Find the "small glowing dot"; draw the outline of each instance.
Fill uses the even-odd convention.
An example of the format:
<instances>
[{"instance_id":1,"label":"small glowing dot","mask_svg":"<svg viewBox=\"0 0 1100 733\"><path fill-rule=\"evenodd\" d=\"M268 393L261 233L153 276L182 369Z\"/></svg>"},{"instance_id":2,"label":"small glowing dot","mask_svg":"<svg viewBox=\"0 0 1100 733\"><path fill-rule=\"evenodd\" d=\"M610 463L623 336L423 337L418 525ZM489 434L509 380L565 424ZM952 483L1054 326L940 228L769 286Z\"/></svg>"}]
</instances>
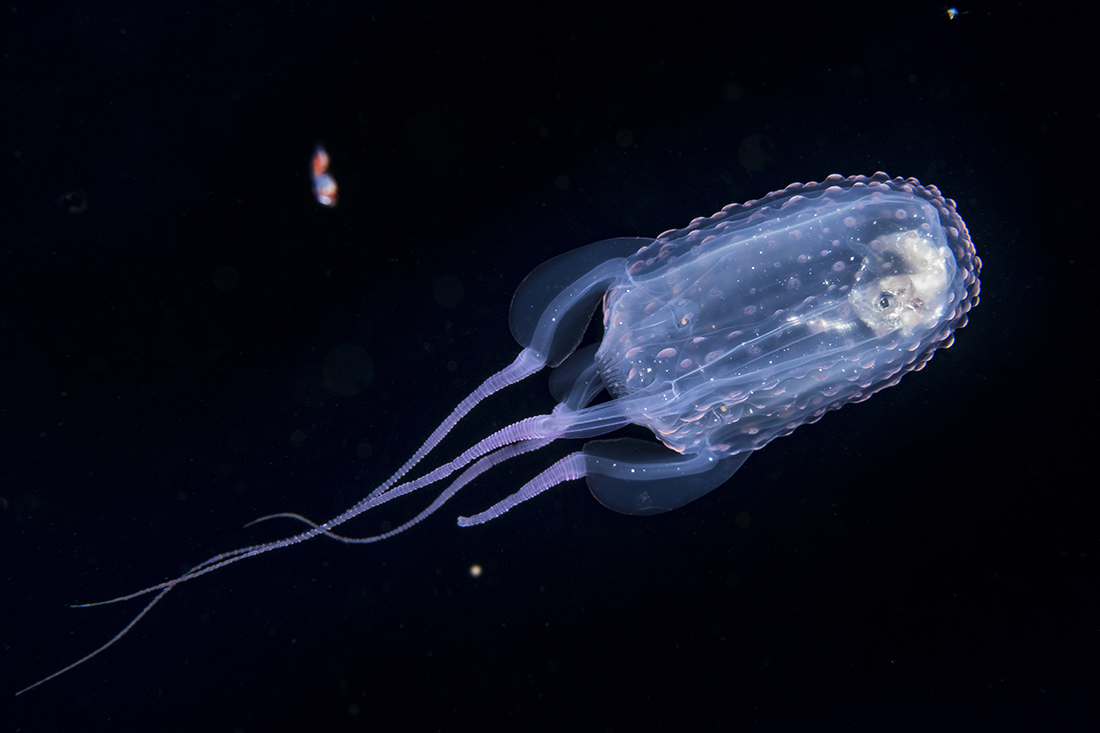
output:
<instances>
[{"instance_id":1,"label":"small glowing dot","mask_svg":"<svg viewBox=\"0 0 1100 733\"><path fill-rule=\"evenodd\" d=\"M470 576L476 578L481 576L482 572L482 568L479 564L475 564L470 566L468 571Z\"/></svg>"}]
</instances>

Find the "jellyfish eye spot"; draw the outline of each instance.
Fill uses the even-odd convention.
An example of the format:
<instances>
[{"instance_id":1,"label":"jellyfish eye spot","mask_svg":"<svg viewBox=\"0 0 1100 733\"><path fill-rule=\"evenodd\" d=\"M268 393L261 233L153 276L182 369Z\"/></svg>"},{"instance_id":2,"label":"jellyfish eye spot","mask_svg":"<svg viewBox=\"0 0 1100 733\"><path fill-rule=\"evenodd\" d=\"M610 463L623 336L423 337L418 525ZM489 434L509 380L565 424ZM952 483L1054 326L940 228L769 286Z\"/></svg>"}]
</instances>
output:
<instances>
[{"instance_id":1,"label":"jellyfish eye spot","mask_svg":"<svg viewBox=\"0 0 1100 733\"><path fill-rule=\"evenodd\" d=\"M886 312L893 309L897 303L896 297L892 294L887 292L879 293L878 299L875 302L876 307L882 312Z\"/></svg>"}]
</instances>

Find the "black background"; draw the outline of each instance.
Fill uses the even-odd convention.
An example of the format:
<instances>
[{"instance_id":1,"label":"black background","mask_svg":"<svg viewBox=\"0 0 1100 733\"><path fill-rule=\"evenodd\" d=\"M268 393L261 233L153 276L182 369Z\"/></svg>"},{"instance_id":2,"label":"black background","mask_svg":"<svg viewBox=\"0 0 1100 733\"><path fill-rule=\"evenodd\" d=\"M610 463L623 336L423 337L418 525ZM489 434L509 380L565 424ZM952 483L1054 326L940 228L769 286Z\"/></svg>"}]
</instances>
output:
<instances>
[{"instance_id":1,"label":"black background","mask_svg":"<svg viewBox=\"0 0 1100 733\"><path fill-rule=\"evenodd\" d=\"M1 24L4 188L0 238L0 693L9 695L104 643L140 609L140 601L83 611L65 608L159 583L213 554L298 531L288 520L241 529L251 518L284 510L323 520L348 508L395 469L464 395L518 353L506 323L511 293L527 271L555 254L607 236L649 236L794 182L882 170L935 184L957 201L984 261L982 302L953 346L898 386L766 447L723 488L676 512L640 520L604 510L574 481L480 528L458 529L454 517L483 510L578 444L555 446L492 471L418 527L376 546L346 546L322 539L244 562L176 589L117 646L22 697L0 700L0 730L361 730L1084 730L1098 710L1095 475L1084 472L1097 412L1089 377L1095 358L1095 59L1074 30L1084 21L1049 5L988 3L952 20L934 3L388 4L279 3L188 5L111 2L5 7ZM433 465L508 422L552 408L543 373L478 409L434 456ZM313 202L306 168L316 141L329 149L342 198L331 211ZM427 493L347 524L348 534L370 534L417 513ZM352 350L371 360L355 388L334 383L333 359ZM79 190L88 210L74 215L58 199Z\"/></svg>"}]
</instances>

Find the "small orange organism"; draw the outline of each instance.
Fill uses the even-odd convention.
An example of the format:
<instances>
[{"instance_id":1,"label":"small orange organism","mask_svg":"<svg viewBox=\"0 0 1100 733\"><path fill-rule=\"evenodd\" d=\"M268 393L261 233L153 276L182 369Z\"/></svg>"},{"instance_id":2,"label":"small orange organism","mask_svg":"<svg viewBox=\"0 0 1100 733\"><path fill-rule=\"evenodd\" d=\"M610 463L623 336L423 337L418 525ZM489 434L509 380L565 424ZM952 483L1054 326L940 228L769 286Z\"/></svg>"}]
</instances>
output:
<instances>
[{"instance_id":1,"label":"small orange organism","mask_svg":"<svg viewBox=\"0 0 1100 733\"><path fill-rule=\"evenodd\" d=\"M331 208L337 204L338 196L338 190L336 180L328 173L329 161L329 155L319 142L315 147L311 162L311 173L313 192L317 201L324 206Z\"/></svg>"}]
</instances>

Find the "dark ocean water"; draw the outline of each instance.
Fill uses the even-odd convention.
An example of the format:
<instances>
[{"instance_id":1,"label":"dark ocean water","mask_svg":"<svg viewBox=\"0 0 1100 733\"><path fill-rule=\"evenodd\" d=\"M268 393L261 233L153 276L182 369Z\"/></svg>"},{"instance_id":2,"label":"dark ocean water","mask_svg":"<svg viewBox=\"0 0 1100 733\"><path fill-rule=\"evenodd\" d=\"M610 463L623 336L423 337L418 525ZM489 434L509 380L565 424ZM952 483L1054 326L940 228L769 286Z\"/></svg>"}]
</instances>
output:
<instances>
[{"instance_id":1,"label":"dark ocean water","mask_svg":"<svg viewBox=\"0 0 1100 733\"><path fill-rule=\"evenodd\" d=\"M241 528L254 517L289 510L323 521L351 506L398 467L461 398L518 353L506 320L512 291L530 269L556 254L604 237L653 235L794 182L882 170L935 184L957 202L983 260L982 302L951 348L897 386L760 450L725 487L676 512L641 520L606 511L575 481L478 528L458 529L454 517L482 511L578 444L555 446L492 471L420 526L376 546L346 546L322 538L239 564L175 589L115 648L26 695L0 702L0 730L548 730L1084 730L1097 711L1096 515L1083 458L1094 435L1088 328L1095 315L1094 194L1096 95L1071 19L1035 5L972 7L952 21L935 5L732 6L460 7L450 3L348 7L294 3L186 8L122 3L8 9L1 29L5 190L0 226L0 692L8 695L81 657L122 629L142 602L71 611L65 604L103 600L171 578L212 555L298 531L289 519ZM442 446L433 466L509 422L553 408L542 374L478 409ZM330 210L312 200L307 163L318 141L328 149L341 200ZM345 526L348 535L370 535L406 520L430 501L421 495Z\"/></svg>"}]
</instances>

